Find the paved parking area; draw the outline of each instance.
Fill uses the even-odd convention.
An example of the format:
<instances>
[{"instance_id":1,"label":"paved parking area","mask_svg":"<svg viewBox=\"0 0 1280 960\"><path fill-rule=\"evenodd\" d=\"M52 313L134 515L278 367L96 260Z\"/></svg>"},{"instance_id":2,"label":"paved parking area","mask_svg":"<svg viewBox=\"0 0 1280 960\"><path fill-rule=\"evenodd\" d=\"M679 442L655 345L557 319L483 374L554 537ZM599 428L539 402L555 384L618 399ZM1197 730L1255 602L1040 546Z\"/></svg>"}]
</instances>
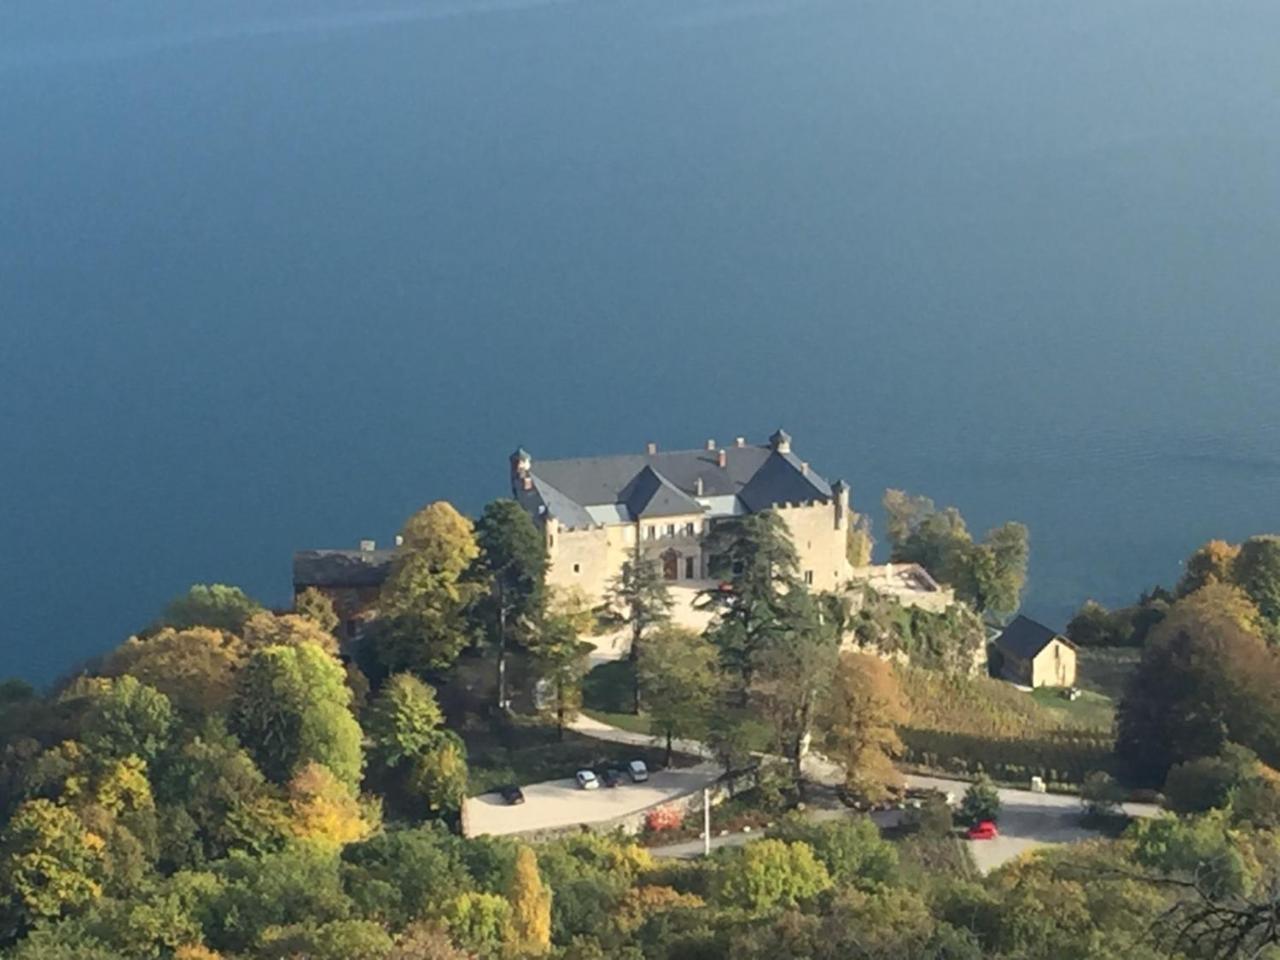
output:
<instances>
[{"instance_id":1,"label":"paved parking area","mask_svg":"<svg viewBox=\"0 0 1280 960\"><path fill-rule=\"evenodd\" d=\"M469 798L466 802L467 831L470 836L516 834L612 820L698 791L716 780L721 771L715 763L704 763L693 767L653 772L647 782L638 784L626 782L614 788L601 787L596 790L581 790L572 778L522 786L526 803L513 806L507 805L496 792Z\"/></svg>"}]
</instances>

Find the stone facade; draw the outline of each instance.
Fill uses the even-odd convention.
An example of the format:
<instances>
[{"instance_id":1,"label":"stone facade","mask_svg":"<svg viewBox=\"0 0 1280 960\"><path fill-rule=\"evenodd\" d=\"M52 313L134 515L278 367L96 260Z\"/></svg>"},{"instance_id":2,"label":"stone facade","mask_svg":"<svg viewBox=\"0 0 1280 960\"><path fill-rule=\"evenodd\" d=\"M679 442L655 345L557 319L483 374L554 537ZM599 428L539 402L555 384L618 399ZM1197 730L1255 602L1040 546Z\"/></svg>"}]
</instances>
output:
<instances>
[{"instance_id":1,"label":"stone facade","mask_svg":"<svg viewBox=\"0 0 1280 960\"><path fill-rule=\"evenodd\" d=\"M775 510L786 523L798 552L800 575L813 590L837 590L850 579L846 548L850 496L843 482L830 485L791 453L790 438L779 430L766 445L750 446L741 440L723 450L710 441L703 450L661 453L651 444L644 455L538 462L522 449L511 457L512 494L527 508L545 535L550 559L548 582L551 586L580 589L594 602L599 602L624 563L637 555L656 563L672 586L707 587L710 558L706 544L718 521L766 509Z\"/></svg>"}]
</instances>

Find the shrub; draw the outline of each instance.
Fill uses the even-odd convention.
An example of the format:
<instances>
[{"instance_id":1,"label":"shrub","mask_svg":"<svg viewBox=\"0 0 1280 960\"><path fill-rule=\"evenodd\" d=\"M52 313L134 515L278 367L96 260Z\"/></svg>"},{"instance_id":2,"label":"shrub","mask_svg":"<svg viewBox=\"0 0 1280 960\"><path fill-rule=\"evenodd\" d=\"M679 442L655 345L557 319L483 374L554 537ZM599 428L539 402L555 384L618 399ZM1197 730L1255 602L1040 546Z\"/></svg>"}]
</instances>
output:
<instances>
[{"instance_id":1,"label":"shrub","mask_svg":"<svg viewBox=\"0 0 1280 960\"><path fill-rule=\"evenodd\" d=\"M961 805L960 814L963 821L972 825L987 820L998 820L1001 804L997 789L988 777L983 776L973 783L966 792Z\"/></svg>"},{"instance_id":2,"label":"shrub","mask_svg":"<svg viewBox=\"0 0 1280 960\"><path fill-rule=\"evenodd\" d=\"M654 808L645 814L645 830L653 833L680 829L684 822L684 814L678 809L668 806Z\"/></svg>"}]
</instances>

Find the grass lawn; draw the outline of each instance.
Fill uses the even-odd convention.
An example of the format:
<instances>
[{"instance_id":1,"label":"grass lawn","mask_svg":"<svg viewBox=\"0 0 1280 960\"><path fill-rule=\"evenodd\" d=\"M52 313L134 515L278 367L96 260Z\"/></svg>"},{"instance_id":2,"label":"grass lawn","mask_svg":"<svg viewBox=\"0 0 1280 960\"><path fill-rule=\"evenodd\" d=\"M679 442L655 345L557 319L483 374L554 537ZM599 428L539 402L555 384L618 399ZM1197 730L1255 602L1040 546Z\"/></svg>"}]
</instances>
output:
<instances>
[{"instance_id":1,"label":"grass lawn","mask_svg":"<svg viewBox=\"0 0 1280 960\"><path fill-rule=\"evenodd\" d=\"M583 712L594 719L628 731L645 734L651 734L650 720L646 715L634 713L634 665L627 659L603 663L589 672L583 681Z\"/></svg>"},{"instance_id":2,"label":"grass lawn","mask_svg":"<svg viewBox=\"0 0 1280 960\"><path fill-rule=\"evenodd\" d=\"M1062 688L1041 687L1036 689L1030 694L1031 698L1047 710L1057 711L1080 722L1085 725L1102 729L1109 728L1114 718L1115 705L1112 699L1100 693L1082 689L1080 696L1072 702L1064 696Z\"/></svg>"},{"instance_id":3,"label":"grass lawn","mask_svg":"<svg viewBox=\"0 0 1280 960\"><path fill-rule=\"evenodd\" d=\"M645 748L596 740L566 729L561 740L554 727L523 717L514 717L510 722L487 727L478 724L460 733L468 749L469 794L483 793L508 783L525 784L572 777L577 770L625 763L634 759L643 759L652 770L664 767L665 749ZM677 767L694 761L677 754L672 761Z\"/></svg>"},{"instance_id":4,"label":"grass lawn","mask_svg":"<svg viewBox=\"0 0 1280 960\"><path fill-rule=\"evenodd\" d=\"M626 659L603 663L591 670L583 680L583 705L591 711L612 714L634 714L634 665Z\"/></svg>"}]
</instances>

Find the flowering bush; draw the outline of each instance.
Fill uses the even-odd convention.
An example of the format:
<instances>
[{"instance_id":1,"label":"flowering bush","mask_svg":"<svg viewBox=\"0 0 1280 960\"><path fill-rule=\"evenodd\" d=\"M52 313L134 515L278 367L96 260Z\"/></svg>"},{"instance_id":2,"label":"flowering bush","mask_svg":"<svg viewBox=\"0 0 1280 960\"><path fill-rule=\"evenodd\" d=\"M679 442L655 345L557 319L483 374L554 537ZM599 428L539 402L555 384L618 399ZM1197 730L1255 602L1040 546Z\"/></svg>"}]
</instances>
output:
<instances>
[{"instance_id":1,"label":"flowering bush","mask_svg":"<svg viewBox=\"0 0 1280 960\"><path fill-rule=\"evenodd\" d=\"M648 812L645 817L645 829L650 832L656 832L680 829L683 825L684 815L680 810L670 807L658 807Z\"/></svg>"}]
</instances>

